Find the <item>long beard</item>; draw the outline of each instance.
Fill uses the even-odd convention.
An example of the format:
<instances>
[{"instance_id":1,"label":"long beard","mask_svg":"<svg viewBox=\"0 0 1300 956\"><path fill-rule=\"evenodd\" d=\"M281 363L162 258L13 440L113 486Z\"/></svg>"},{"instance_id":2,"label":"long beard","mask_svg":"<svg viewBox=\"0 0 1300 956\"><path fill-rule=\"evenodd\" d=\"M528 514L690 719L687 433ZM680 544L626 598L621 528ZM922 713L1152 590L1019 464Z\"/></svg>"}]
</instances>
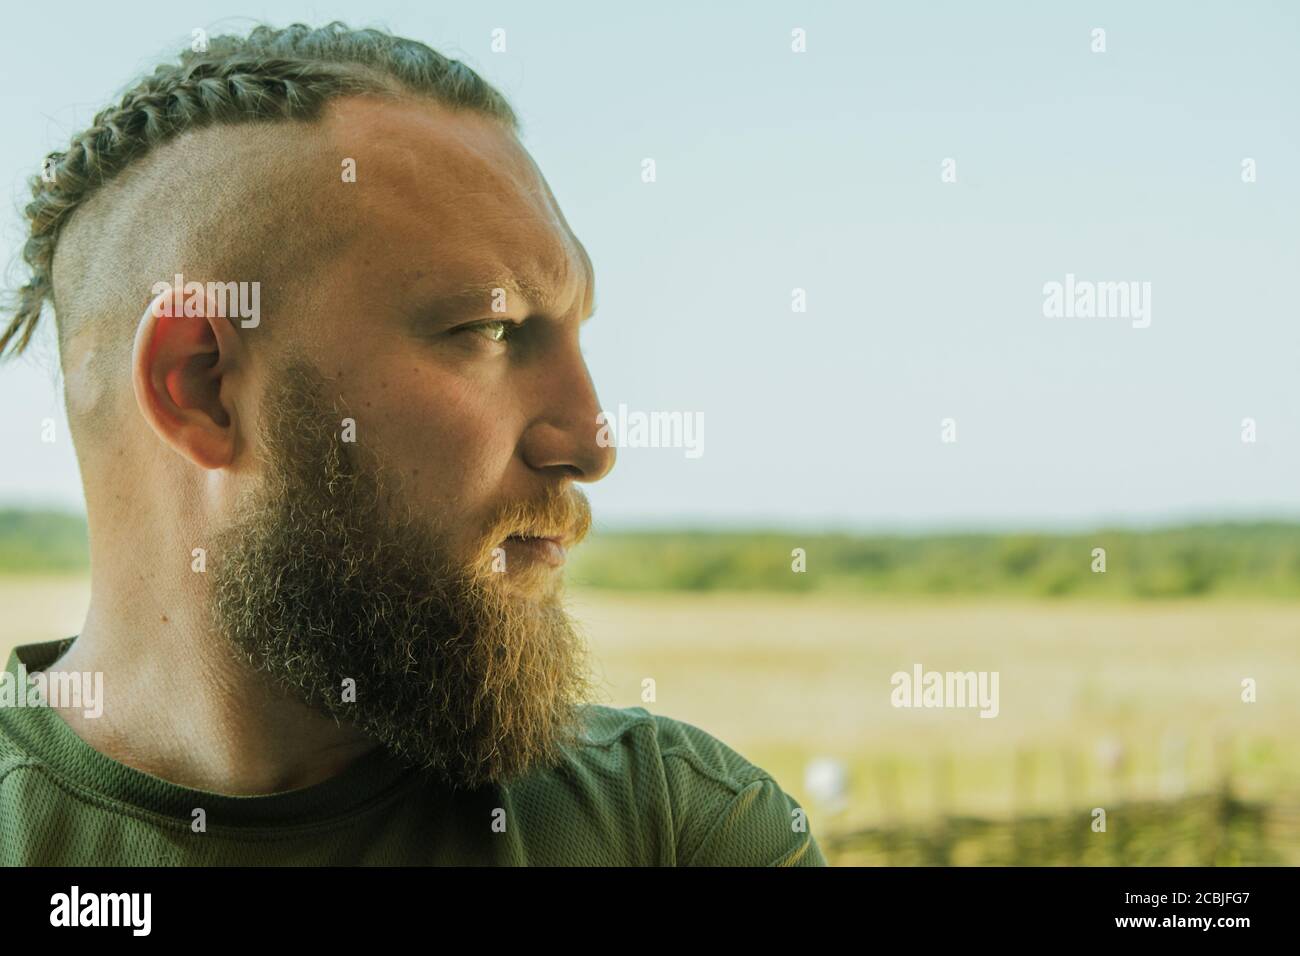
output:
<instances>
[{"instance_id":1,"label":"long beard","mask_svg":"<svg viewBox=\"0 0 1300 956\"><path fill-rule=\"evenodd\" d=\"M441 773L452 786L475 787L488 782L506 782L559 759L560 749L580 739L579 705L591 696L585 645L563 607L558 574L529 581L525 568L512 580L492 570L493 547L521 527L573 528L577 541L590 529L590 509L577 489L534 503L514 503L500 510L484 531L479 552L458 563L438 531L417 523L399 502L401 490L381 483L382 468L361 466L339 438L343 413L323 400L324 381L314 367L298 364L287 370L263 407L265 481L241 504L237 519L217 533L211 547L214 618L239 656L284 690L316 710L352 724L406 761Z\"/></svg>"}]
</instances>

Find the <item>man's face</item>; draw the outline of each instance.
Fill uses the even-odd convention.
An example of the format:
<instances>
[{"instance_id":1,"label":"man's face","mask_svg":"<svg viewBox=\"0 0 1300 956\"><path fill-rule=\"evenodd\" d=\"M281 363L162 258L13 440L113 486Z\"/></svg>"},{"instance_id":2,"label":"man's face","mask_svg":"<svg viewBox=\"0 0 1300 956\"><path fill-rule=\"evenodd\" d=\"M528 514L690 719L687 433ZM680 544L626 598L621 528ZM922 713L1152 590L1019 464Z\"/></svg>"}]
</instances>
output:
<instances>
[{"instance_id":1,"label":"man's face","mask_svg":"<svg viewBox=\"0 0 1300 956\"><path fill-rule=\"evenodd\" d=\"M349 240L320 276L313 309L298 332L305 357L335 383L356 425L356 444L385 458L403 482L403 498L414 517L442 530L457 553L467 556L483 547L481 536L504 507L540 499L578 481L597 481L613 467L614 449L597 444L599 403L579 346L579 328L594 307L594 278L587 254L570 232L536 166L511 133L494 120L433 105L358 98L335 102L322 122L336 155L356 160L356 182L337 182L321 191L321 217L340 217L349 224ZM514 539L486 543L501 547L509 581L539 583L559 575L556 548ZM519 533L551 535L564 528L518 528Z\"/></svg>"},{"instance_id":2,"label":"man's face","mask_svg":"<svg viewBox=\"0 0 1300 956\"><path fill-rule=\"evenodd\" d=\"M490 120L374 100L338 103L325 121L338 155L356 159L357 181L323 190L321 205L350 224L346 249L317 274L314 304L268 358L257 422L258 475L215 536L214 619L244 659L302 701L334 717L350 720L395 752L467 786L513 777L549 760L577 730L573 708L588 692L583 644L560 603L562 551L583 538L591 524L587 502L572 482L597 480L613 465L613 450L596 443L598 403L578 345L578 329L592 307L591 269L535 168L510 135Z\"/></svg>"}]
</instances>

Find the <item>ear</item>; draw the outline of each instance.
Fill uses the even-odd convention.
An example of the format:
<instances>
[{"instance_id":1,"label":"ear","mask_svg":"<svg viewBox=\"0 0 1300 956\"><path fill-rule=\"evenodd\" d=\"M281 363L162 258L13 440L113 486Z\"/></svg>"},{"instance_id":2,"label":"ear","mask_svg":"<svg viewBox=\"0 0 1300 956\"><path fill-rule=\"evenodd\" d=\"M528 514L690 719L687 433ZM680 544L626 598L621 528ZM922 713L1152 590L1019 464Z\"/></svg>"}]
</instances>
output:
<instances>
[{"instance_id":1,"label":"ear","mask_svg":"<svg viewBox=\"0 0 1300 956\"><path fill-rule=\"evenodd\" d=\"M133 347L132 366L133 386L138 406L147 422L162 440L198 466L211 470L228 466L235 456L237 423L228 377L243 357L236 331L225 317L219 316L210 299L196 291L188 300L183 290L167 283L166 290L158 292L140 320Z\"/></svg>"}]
</instances>

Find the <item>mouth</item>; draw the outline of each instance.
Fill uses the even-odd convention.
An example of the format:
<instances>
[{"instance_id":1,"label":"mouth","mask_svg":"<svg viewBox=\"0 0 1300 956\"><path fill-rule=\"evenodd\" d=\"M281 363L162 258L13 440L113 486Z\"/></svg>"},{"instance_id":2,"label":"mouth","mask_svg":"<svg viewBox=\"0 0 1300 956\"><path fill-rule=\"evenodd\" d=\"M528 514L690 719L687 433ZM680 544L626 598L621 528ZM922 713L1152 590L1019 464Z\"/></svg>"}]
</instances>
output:
<instances>
[{"instance_id":1,"label":"mouth","mask_svg":"<svg viewBox=\"0 0 1300 956\"><path fill-rule=\"evenodd\" d=\"M567 551L567 536L562 535L548 536L518 534L507 537L504 543L508 548L507 553L531 561L539 561L557 569L565 563Z\"/></svg>"}]
</instances>

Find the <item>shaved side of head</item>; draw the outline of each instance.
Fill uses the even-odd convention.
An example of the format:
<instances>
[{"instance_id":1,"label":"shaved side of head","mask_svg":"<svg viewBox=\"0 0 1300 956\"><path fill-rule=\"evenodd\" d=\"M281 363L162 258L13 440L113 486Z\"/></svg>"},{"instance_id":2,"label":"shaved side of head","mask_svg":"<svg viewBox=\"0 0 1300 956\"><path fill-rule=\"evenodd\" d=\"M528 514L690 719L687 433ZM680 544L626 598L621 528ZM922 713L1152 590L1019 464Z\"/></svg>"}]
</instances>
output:
<instances>
[{"instance_id":1,"label":"shaved side of head","mask_svg":"<svg viewBox=\"0 0 1300 956\"><path fill-rule=\"evenodd\" d=\"M64 230L53 262L54 298L70 423L79 446L93 453L97 435L120 435L121 418L132 402L130 363L135 326L152 298L151 288L180 274L186 281L259 283L264 322L255 332L256 342L276 342L279 320L301 315L315 274L327 267L344 246L354 204L340 200L340 165L317 122L281 122L238 127L218 126L186 133L125 171L76 212Z\"/></svg>"}]
</instances>

